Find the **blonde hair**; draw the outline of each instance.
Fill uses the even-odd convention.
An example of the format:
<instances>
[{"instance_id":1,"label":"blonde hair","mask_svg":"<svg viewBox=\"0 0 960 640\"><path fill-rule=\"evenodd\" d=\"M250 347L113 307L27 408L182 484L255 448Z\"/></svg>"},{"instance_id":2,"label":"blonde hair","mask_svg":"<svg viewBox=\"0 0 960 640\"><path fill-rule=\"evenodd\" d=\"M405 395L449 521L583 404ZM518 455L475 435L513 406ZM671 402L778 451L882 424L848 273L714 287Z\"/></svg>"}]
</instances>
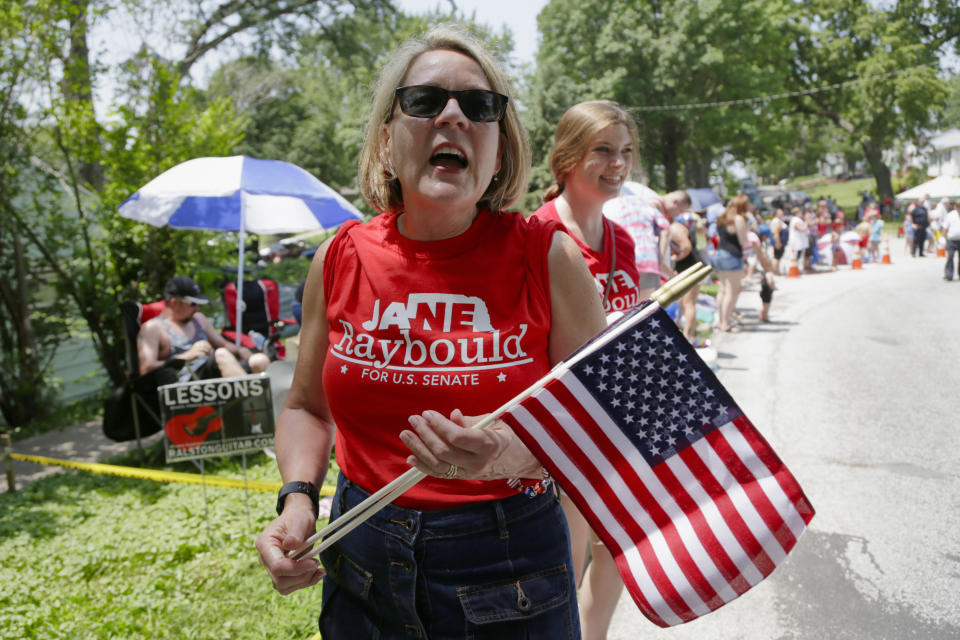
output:
<instances>
[{"instance_id":1,"label":"blonde hair","mask_svg":"<svg viewBox=\"0 0 960 640\"><path fill-rule=\"evenodd\" d=\"M485 48L482 43L461 26L452 24L440 24L419 37L412 38L400 46L382 68L374 90L363 143L358 160L358 185L361 193L370 206L379 211L399 211L403 209L403 197L400 183L389 169L384 147L383 128L391 119L394 109L396 88L400 86L414 61L422 54L437 50L448 50L460 53L474 60L482 70L492 90L509 97L505 115L499 124L503 145L500 170L486 190L477 205L497 212L513 204L526 193L531 160L530 143L520 118L509 82L500 64Z\"/></svg>"},{"instance_id":2,"label":"blonde hair","mask_svg":"<svg viewBox=\"0 0 960 640\"><path fill-rule=\"evenodd\" d=\"M742 215L746 223L746 214L751 204L748 196L742 193L735 196L728 204L723 214L717 219L716 224L719 226L725 226L733 223L736 215Z\"/></svg>"},{"instance_id":3,"label":"blonde hair","mask_svg":"<svg viewBox=\"0 0 960 640\"><path fill-rule=\"evenodd\" d=\"M607 100L598 100L578 103L567 110L560 119L557 125L550 160L550 168L556 182L544 194L545 202L555 198L563 192L566 177L586 155L591 141L599 132L611 125L621 124L627 127L634 149L638 147L638 136L636 123L630 114L615 102Z\"/></svg>"}]
</instances>

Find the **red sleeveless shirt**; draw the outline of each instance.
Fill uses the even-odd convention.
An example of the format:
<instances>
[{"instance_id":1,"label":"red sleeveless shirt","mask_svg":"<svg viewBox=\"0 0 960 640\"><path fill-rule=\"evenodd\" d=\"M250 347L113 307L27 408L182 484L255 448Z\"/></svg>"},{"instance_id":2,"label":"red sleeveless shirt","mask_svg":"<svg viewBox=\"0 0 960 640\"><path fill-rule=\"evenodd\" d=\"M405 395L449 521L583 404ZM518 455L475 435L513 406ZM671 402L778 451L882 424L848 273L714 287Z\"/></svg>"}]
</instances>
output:
<instances>
[{"instance_id":1,"label":"red sleeveless shirt","mask_svg":"<svg viewBox=\"0 0 960 640\"><path fill-rule=\"evenodd\" d=\"M605 314L627 311L641 301L639 289L640 276L635 260L635 251L634 242L628 231L618 224L604 217L604 226L603 249L597 252L572 234L568 234L577 244L588 267L596 282L602 299L612 269L613 273L609 296L604 305ZM554 221L563 226L556 208L555 200L551 199L539 208L532 217L547 221ZM611 246L615 254L615 265L612 259Z\"/></svg>"},{"instance_id":2,"label":"red sleeveless shirt","mask_svg":"<svg viewBox=\"0 0 960 640\"><path fill-rule=\"evenodd\" d=\"M467 232L449 239L424 243L403 237L396 229L397 213L383 213L367 223L344 224L329 247L323 269L330 343L323 370L323 385L336 426L336 453L338 465L347 477L371 493L410 469L405 460L410 452L399 439L399 432L409 428L407 417L430 409L447 416L457 407L467 416L490 413L541 378L550 368L548 349L550 305L547 255L557 224L537 220L525 221L521 214L481 211ZM516 493L502 480L488 482L427 478L396 500L398 506L422 509L444 508L470 502L503 498Z\"/></svg>"}]
</instances>

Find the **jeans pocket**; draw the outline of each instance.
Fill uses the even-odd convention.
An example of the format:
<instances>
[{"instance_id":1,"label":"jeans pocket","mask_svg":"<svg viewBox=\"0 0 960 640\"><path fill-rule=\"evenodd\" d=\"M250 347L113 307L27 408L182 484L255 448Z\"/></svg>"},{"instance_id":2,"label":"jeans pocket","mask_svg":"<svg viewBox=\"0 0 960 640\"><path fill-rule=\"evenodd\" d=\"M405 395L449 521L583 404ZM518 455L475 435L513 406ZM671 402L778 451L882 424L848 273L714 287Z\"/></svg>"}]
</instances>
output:
<instances>
[{"instance_id":1,"label":"jeans pocket","mask_svg":"<svg viewBox=\"0 0 960 640\"><path fill-rule=\"evenodd\" d=\"M509 640L524 638L573 638L573 621L576 615L570 592L570 578L566 565L560 565L511 580L481 585L458 588L458 596L467 621L467 638L471 640ZM552 615L542 615L549 611Z\"/></svg>"},{"instance_id":2,"label":"jeans pocket","mask_svg":"<svg viewBox=\"0 0 960 640\"><path fill-rule=\"evenodd\" d=\"M351 559L334 546L321 554L323 565L327 570L327 575L324 579L323 586L322 606L319 621L319 627L323 637L332 640L343 638L379 638L379 614L370 596L373 588L374 576Z\"/></svg>"}]
</instances>

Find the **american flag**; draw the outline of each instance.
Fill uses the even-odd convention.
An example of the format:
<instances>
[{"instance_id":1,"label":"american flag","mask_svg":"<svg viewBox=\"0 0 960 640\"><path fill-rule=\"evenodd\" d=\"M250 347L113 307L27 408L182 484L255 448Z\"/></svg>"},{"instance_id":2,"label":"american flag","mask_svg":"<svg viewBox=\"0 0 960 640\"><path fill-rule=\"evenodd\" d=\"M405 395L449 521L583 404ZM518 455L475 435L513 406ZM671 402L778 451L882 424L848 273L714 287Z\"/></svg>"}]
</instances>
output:
<instances>
[{"instance_id":1,"label":"american flag","mask_svg":"<svg viewBox=\"0 0 960 640\"><path fill-rule=\"evenodd\" d=\"M503 416L573 500L614 557L626 587L643 613L659 626L670 626L693 620L729 602L769 575L791 550L815 512L795 479L664 312L636 308L567 360L569 366Z\"/></svg>"}]
</instances>

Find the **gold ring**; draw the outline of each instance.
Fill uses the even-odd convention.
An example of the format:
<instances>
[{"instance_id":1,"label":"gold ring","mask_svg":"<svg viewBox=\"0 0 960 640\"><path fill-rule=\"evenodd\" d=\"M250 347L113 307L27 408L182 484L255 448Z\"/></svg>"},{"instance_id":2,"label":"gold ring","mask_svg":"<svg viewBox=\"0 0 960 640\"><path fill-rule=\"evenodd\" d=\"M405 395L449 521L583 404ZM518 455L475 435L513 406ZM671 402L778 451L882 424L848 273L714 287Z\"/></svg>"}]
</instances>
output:
<instances>
[{"instance_id":1,"label":"gold ring","mask_svg":"<svg viewBox=\"0 0 960 640\"><path fill-rule=\"evenodd\" d=\"M451 463L449 468L443 477L447 479L452 479L456 478L459 470L457 465Z\"/></svg>"}]
</instances>

